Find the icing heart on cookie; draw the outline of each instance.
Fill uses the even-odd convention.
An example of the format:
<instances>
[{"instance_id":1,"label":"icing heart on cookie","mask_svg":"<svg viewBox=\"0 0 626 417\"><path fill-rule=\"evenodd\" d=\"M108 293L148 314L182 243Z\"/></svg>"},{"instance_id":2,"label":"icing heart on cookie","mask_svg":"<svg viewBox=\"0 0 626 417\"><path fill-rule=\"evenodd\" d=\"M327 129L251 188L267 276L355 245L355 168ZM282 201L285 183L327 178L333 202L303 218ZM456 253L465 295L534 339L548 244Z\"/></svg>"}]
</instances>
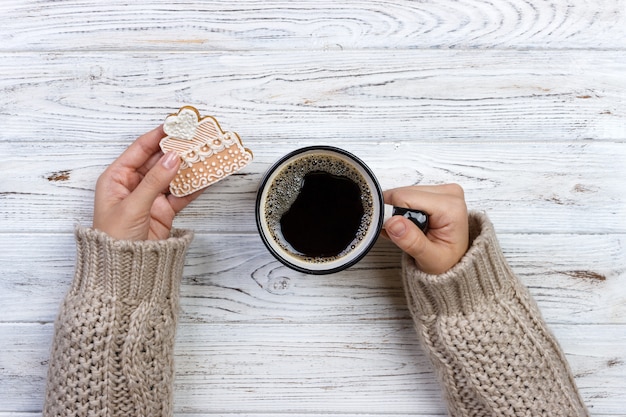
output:
<instances>
[{"instance_id":1,"label":"icing heart on cookie","mask_svg":"<svg viewBox=\"0 0 626 417\"><path fill-rule=\"evenodd\" d=\"M240 170L252 161L253 156L251 151L243 147L241 140L235 132L226 132L222 130L216 119L210 116L201 117L197 109L190 106L184 106L175 114L169 115L165 120L163 128L167 136L161 140L160 145L163 152L176 151L182 160L178 173L170 185L170 192L174 195L180 197L187 195L206 187Z\"/></svg>"},{"instance_id":2,"label":"icing heart on cookie","mask_svg":"<svg viewBox=\"0 0 626 417\"><path fill-rule=\"evenodd\" d=\"M195 134L199 121L199 115L196 110L188 107L182 107L178 114L171 115L166 118L163 127L166 134L175 138L187 140L192 140Z\"/></svg>"}]
</instances>

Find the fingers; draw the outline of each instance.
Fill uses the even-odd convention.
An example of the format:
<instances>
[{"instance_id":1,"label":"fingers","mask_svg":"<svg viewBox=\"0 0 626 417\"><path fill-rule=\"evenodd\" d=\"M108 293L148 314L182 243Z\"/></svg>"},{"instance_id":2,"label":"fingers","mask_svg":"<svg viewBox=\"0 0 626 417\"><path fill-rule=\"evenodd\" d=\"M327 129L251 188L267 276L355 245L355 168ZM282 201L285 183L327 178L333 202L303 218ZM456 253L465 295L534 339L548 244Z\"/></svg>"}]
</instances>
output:
<instances>
[{"instance_id":1,"label":"fingers","mask_svg":"<svg viewBox=\"0 0 626 417\"><path fill-rule=\"evenodd\" d=\"M384 193L385 202L395 206L421 210L429 213L429 229L426 235L408 220L401 216L392 216L384 225L385 229L383 236L389 238L402 250L411 256L422 271L433 274L443 273L456 264L461 258L467 249L469 236L467 210L463 189L455 184L433 186L418 186L406 187L389 190Z\"/></svg>"},{"instance_id":2,"label":"fingers","mask_svg":"<svg viewBox=\"0 0 626 417\"><path fill-rule=\"evenodd\" d=\"M171 194L167 196L168 201L175 213L179 213L182 210L189 204L201 195L207 188L204 188L193 193L182 197L177 197Z\"/></svg>"},{"instance_id":3,"label":"fingers","mask_svg":"<svg viewBox=\"0 0 626 417\"><path fill-rule=\"evenodd\" d=\"M160 151L159 141L165 136L162 125L144 134L137 139L113 162L112 166L118 165L136 170L140 169L145 164L153 158L153 156Z\"/></svg>"},{"instance_id":4,"label":"fingers","mask_svg":"<svg viewBox=\"0 0 626 417\"><path fill-rule=\"evenodd\" d=\"M394 216L385 223L385 228L388 238L394 243L403 251L407 253L413 257L419 265L421 260L427 260L437 256L437 249L433 243L429 240L425 234L410 221L402 216Z\"/></svg>"},{"instance_id":5,"label":"fingers","mask_svg":"<svg viewBox=\"0 0 626 417\"><path fill-rule=\"evenodd\" d=\"M161 159L148 171L142 180L128 198L128 202L131 206L135 206L137 210L142 211L149 212L156 198L166 190L173 179L176 175L181 162L179 157L176 152L171 151L161 157Z\"/></svg>"},{"instance_id":6,"label":"fingers","mask_svg":"<svg viewBox=\"0 0 626 417\"><path fill-rule=\"evenodd\" d=\"M146 161L146 163L137 169L137 172L141 174L142 177L146 175L146 173L156 165L163 156L163 152L158 152L154 154Z\"/></svg>"},{"instance_id":7,"label":"fingers","mask_svg":"<svg viewBox=\"0 0 626 417\"><path fill-rule=\"evenodd\" d=\"M449 204L451 197L457 199L464 199L464 192L461 186L454 184L443 184L445 185L403 187L385 191L384 194L385 203L400 207L416 209L424 211L430 215L434 215L444 210L446 205Z\"/></svg>"}]
</instances>

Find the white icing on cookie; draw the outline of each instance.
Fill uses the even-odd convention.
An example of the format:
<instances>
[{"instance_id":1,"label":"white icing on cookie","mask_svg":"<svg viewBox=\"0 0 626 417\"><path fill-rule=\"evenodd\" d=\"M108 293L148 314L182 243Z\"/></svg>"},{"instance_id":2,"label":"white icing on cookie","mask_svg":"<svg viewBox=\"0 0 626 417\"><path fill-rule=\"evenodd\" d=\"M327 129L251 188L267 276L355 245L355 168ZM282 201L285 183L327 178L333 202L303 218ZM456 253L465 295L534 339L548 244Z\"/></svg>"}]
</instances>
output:
<instances>
[{"instance_id":1,"label":"white icing on cookie","mask_svg":"<svg viewBox=\"0 0 626 417\"><path fill-rule=\"evenodd\" d=\"M168 116L165 120L163 128L166 134L177 139L190 140L194 138L199 121L198 113L190 108L182 108L178 114Z\"/></svg>"},{"instance_id":2,"label":"white icing on cookie","mask_svg":"<svg viewBox=\"0 0 626 417\"><path fill-rule=\"evenodd\" d=\"M179 171L170 185L170 192L176 196L184 196L206 187L238 171L252 161L252 154L248 149L244 148L239 137L235 132L223 132L216 119L210 116L200 118L196 109L187 105L179 110L178 114L167 116L163 128L168 135L160 141L161 148L164 152L175 151L180 155L182 161ZM193 130L193 135L189 135Z\"/></svg>"}]
</instances>

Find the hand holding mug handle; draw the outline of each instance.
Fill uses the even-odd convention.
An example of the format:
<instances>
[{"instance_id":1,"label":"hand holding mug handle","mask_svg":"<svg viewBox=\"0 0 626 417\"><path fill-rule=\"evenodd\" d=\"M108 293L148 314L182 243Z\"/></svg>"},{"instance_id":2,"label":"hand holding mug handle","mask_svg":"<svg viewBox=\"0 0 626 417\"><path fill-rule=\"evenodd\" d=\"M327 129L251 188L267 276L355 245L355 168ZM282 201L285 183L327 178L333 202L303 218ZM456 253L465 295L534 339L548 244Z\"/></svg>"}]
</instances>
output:
<instances>
[{"instance_id":1,"label":"hand holding mug handle","mask_svg":"<svg viewBox=\"0 0 626 417\"><path fill-rule=\"evenodd\" d=\"M468 214L463 190L459 185L453 184L432 186L415 186L392 189L384 193L385 202L391 206L406 207L426 216L426 223L421 222L429 228L414 227L414 223L400 215L392 215L384 224L383 236L389 239L414 259L417 267L428 274L442 274L458 263L468 249L469 241L469 233ZM418 213L417 218L422 218Z\"/></svg>"}]
</instances>

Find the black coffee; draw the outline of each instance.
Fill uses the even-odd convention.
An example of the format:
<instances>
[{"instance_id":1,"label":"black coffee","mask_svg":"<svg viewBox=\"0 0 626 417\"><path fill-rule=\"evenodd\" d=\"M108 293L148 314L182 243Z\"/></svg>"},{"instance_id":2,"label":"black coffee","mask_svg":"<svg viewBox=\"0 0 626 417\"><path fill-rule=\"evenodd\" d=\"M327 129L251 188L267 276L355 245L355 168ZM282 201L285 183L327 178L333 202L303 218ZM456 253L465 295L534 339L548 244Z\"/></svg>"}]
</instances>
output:
<instances>
[{"instance_id":1,"label":"black coffee","mask_svg":"<svg viewBox=\"0 0 626 417\"><path fill-rule=\"evenodd\" d=\"M308 257L336 257L349 246L357 235L363 218L364 210L361 199L361 190L357 183L347 177L334 175L323 171L313 171L304 176L301 189L296 199L287 212L283 214L280 220L281 232L286 241L298 252Z\"/></svg>"},{"instance_id":2,"label":"black coffee","mask_svg":"<svg viewBox=\"0 0 626 417\"><path fill-rule=\"evenodd\" d=\"M302 156L282 168L269 185L264 210L265 220L273 240L293 257L314 263L323 263L333 261L346 255L363 240L372 222L373 210L373 197L367 182L363 176L353 165L342 159L328 154L311 154Z\"/></svg>"}]
</instances>

